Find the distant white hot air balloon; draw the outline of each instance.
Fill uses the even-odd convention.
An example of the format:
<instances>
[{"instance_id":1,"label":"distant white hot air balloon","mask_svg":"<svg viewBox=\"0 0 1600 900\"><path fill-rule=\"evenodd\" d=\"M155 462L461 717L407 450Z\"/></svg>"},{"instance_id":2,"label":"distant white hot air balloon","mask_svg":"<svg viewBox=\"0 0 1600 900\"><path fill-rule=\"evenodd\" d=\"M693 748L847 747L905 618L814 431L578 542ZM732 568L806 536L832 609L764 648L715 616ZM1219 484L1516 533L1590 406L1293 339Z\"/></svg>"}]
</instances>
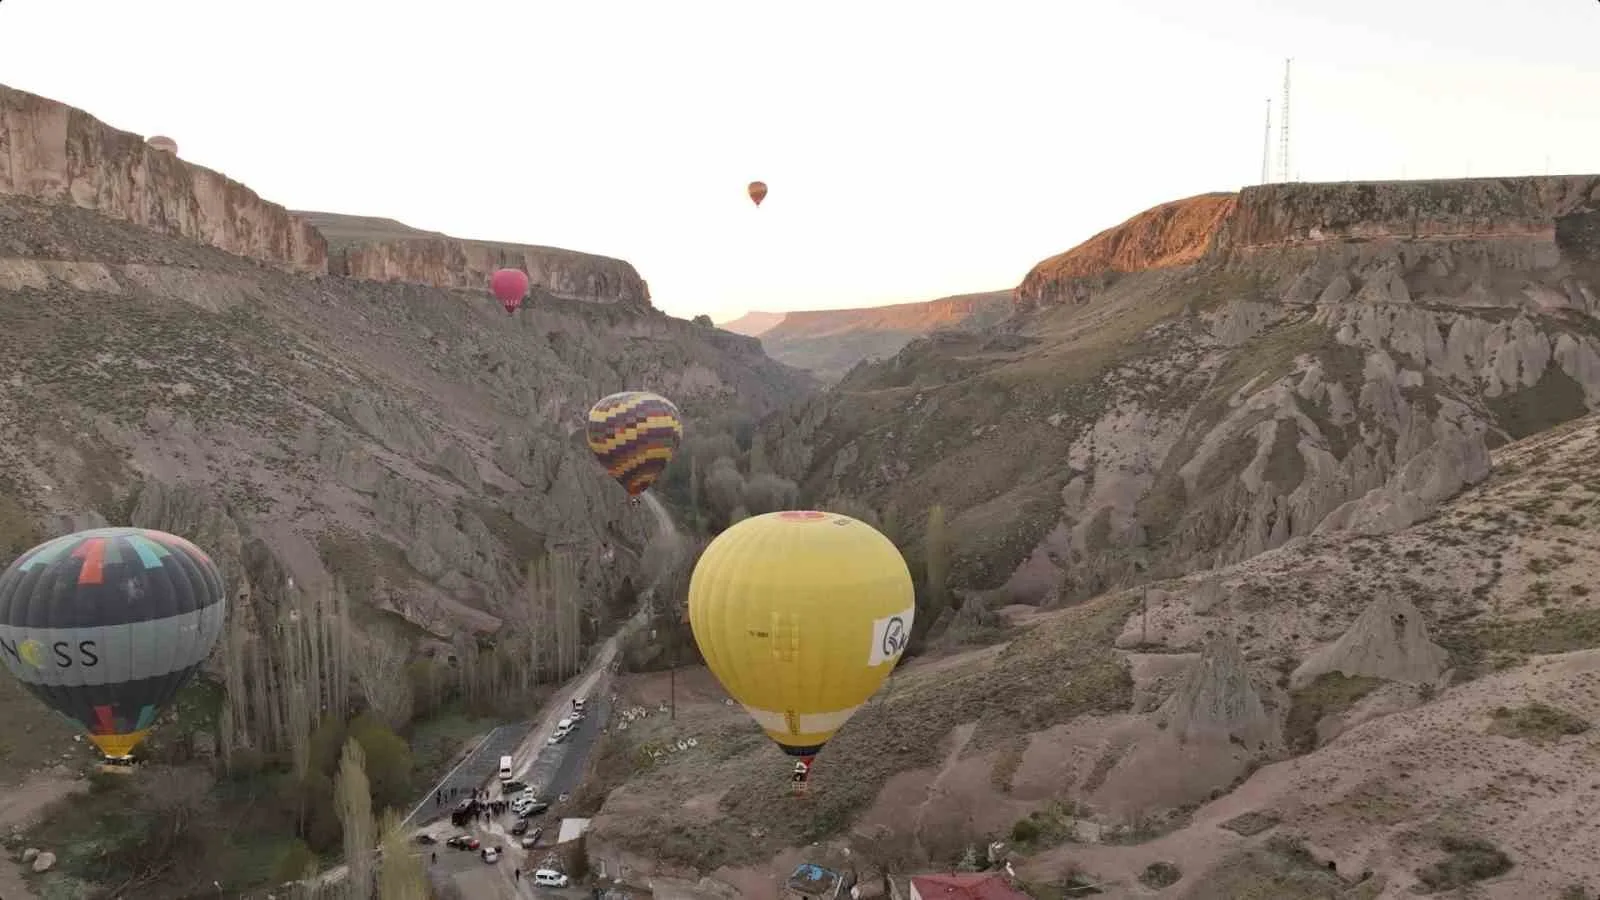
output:
<instances>
[{"instance_id":1,"label":"distant white hot air balloon","mask_svg":"<svg viewBox=\"0 0 1600 900\"><path fill-rule=\"evenodd\" d=\"M178 146L176 142L169 137L157 135L147 139L147 145L155 149L164 151L177 156L178 150Z\"/></svg>"}]
</instances>

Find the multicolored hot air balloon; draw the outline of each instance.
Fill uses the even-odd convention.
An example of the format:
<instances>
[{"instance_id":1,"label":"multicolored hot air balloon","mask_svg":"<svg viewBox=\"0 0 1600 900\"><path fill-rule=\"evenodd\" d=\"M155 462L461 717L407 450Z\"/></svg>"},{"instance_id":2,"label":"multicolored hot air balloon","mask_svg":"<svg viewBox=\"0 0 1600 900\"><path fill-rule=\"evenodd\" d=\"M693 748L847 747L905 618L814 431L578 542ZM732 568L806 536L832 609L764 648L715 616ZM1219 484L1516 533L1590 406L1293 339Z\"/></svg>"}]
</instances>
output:
<instances>
[{"instance_id":1,"label":"multicolored hot air balloon","mask_svg":"<svg viewBox=\"0 0 1600 900\"><path fill-rule=\"evenodd\" d=\"M491 278L491 291L504 307L508 315L513 313L520 307L529 288L529 276L520 270L509 268L503 268L496 271Z\"/></svg>"},{"instance_id":2,"label":"multicolored hot air balloon","mask_svg":"<svg viewBox=\"0 0 1600 900\"><path fill-rule=\"evenodd\" d=\"M204 662L223 630L227 604L223 578L207 554L184 538L158 531L134 528L102 528L73 533L44 543L22 554L0 576L0 661L25 687L51 708L82 727L108 760L125 761L154 725L157 716Z\"/></svg>"},{"instance_id":3,"label":"multicolored hot air balloon","mask_svg":"<svg viewBox=\"0 0 1600 900\"><path fill-rule=\"evenodd\" d=\"M767 195L768 191L767 185L761 181L753 181L748 186L748 193L751 199L758 208Z\"/></svg>"},{"instance_id":4,"label":"multicolored hot air balloon","mask_svg":"<svg viewBox=\"0 0 1600 900\"><path fill-rule=\"evenodd\" d=\"M161 150L174 155L178 154L178 146L176 142L169 137L157 135L147 139L147 145L154 149Z\"/></svg>"},{"instance_id":5,"label":"multicolored hot air balloon","mask_svg":"<svg viewBox=\"0 0 1600 900\"><path fill-rule=\"evenodd\" d=\"M593 405L588 414L587 439L590 449L609 474L623 485L634 504L668 466L682 438L682 422L677 406L657 394L639 391L626 391L609 395Z\"/></svg>"},{"instance_id":6,"label":"multicolored hot air balloon","mask_svg":"<svg viewBox=\"0 0 1600 900\"><path fill-rule=\"evenodd\" d=\"M797 791L804 792L814 756L880 687L899 660L909 640L915 611L913 582L908 567L894 543L870 526L845 515L815 511L781 511L745 519L722 532L704 550L693 572L687 596L692 633L710 671L774 742L796 760L793 776Z\"/></svg>"}]
</instances>

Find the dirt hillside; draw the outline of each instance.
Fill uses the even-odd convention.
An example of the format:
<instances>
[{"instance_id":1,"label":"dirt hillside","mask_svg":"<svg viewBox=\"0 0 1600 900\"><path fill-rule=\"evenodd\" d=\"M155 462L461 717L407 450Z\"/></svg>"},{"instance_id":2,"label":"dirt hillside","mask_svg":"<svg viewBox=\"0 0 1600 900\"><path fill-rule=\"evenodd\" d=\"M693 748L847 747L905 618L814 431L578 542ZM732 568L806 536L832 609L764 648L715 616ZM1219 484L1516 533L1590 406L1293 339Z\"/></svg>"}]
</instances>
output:
<instances>
[{"instance_id":1,"label":"dirt hillside","mask_svg":"<svg viewBox=\"0 0 1600 900\"><path fill-rule=\"evenodd\" d=\"M1223 569L1106 595L1075 609L1019 616L1004 642L990 647L942 652L909 663L818 759L811 802L788 799L783 759L700 669L678 673L675 720L653 711L669 699L664 676L635 676L622 691L644 713L608 748L620 777L594 826L601 852L640 871L712 874L753 898L770 897L771 876L805 859L893 861L904 870L950 867L967 847L1005 841L1019 875L1042 892L1077 871L1113 897L1274 898L1388 897L1472 883L1484 898L1593 896L1600 868L1582 849L1600 840L1600 818L1591 815L1600 700L1600 610L1591 594L1600 566L1593 526L1600 509L1600 481L1582 475L1600 466L1600 418L1588 417L1495 451L1494 474L1410 527L1381 537L1309 536ZM1418 616L1394 641L1441 649L1448 669L1431 680L1367 675L1362 654L1327 654L1399 609ZM1159 892L1140 880L1157 863L1175 865L1179 878ZM1290 674L1311 658L1333 665L1301 685Z\"/></svg>"},{"instance_id":2,"label":"dirt hillside","mask_svg":"<svg viewBox=\"0 0 1600 900\"><path fill-rule=\"evenodd\" d=\"M764 455L814 503L839 502L870 508L900 529L901 544L917 554L928 509L943 504L955 543L954 585L995 605L1082 600L1130 578L1164 577L1244 559L1324 528L1379 532L1405 526L1442 498L1484 477L1489 448L1584 414L1600 404L1600 249L1600 177L1573 177L1450 182L1275 186L1194 198L1153 209L1036 268L1017 292L1017 315L985 330L935 333L879 363L859 367L833 389L763 424Z\"/></svg>"}]
</instances>

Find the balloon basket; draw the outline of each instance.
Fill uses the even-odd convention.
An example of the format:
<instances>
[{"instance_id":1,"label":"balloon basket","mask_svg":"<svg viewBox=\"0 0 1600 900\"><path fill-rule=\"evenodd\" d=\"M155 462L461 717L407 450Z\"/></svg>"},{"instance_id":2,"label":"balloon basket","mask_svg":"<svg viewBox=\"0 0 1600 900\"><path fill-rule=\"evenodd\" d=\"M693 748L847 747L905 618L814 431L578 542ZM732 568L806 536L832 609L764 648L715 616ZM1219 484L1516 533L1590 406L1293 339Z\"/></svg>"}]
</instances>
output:
<instances>
[{"instance_id":1,"label":"balloon basket","mask_svg":"<svg viewBox=\"0 0 1600 900\"><path fill-rule=\"evenodd\" d=\"M126 776L133 774L135 770L132 762L124 762L105 760L99 767L99 771L106 774L110 774Z\"/></svg>"}]
</instances>

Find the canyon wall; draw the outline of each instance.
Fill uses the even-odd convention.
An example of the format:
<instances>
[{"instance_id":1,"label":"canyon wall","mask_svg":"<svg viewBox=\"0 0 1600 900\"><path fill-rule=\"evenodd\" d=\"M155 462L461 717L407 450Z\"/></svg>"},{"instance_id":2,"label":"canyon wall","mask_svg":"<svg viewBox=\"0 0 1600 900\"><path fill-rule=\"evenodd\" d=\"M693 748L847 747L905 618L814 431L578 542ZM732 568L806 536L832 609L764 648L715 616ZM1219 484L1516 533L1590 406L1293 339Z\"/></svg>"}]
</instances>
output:
<instances>
[{"instance_id":1,"label":"canyon wall","mask_svg":"<svg viewBox=\"0 0 1600 900\"><path fill-rule=\"evenodd\" d=\"M1236 194L1206 194L1158 206L1100 233L1079 246L1035 265L1014 293L1014 301L1024 307L1079 301L1117 275L1189 265L1204 260L1219 261L1244 253L1337 242L1359 242L1377 239L1435 240L1525 237L1554 241L1561 222L1567 233L1579 233L1600 202L1600 177L1586 175L1393 182L1293 183L1246 187Z\"/></svg>"},{"instance_id":2,"label":"canyon wall","mask_svg":"<svg viewBox=\"0 0 1600 900\"><path fill-rule=\"evenodd\" d=\"M311 225L227 177L147 146L140 136L115 129L83 111L37 96L0 85L0 194L16 194L48 202L70 204L296 271L319 272L327 270L327 242Z\"/></svg>"},{"instance_id":3,"label":"canyon wall","mask_svg":"<svg viewBox=\"0 0 1600 900\"><path fill-rule=\"evenodd\" d=\"M444 288L483 289L494 269L509 266L526 270L534 287L559 298L648 306L648 287L632 265L622 260L555 248L460 240L380 219L319 213L296 213L261 198L251 189L216 172L147 146L141 136L114 128L83 111L49 99L0 85L0 193L76 206L293 271Z\"/></svg>"},{"instance_id":4,"label":"canyon wall","mask_svg":"<svg viewBox=\"0 0 1600 900\"><path fill-rule=\"evenodd\" d=\"M332 273L370 281L397 281L449 288L482 288L496 269L507 267L525 270L532 285L558 297L595 302L649 305L648 287L632 265L622 260L554 248L457 240L446 237L421 237L353 245L335 250L329 267Z\"/></svg>"}]
</instances>

